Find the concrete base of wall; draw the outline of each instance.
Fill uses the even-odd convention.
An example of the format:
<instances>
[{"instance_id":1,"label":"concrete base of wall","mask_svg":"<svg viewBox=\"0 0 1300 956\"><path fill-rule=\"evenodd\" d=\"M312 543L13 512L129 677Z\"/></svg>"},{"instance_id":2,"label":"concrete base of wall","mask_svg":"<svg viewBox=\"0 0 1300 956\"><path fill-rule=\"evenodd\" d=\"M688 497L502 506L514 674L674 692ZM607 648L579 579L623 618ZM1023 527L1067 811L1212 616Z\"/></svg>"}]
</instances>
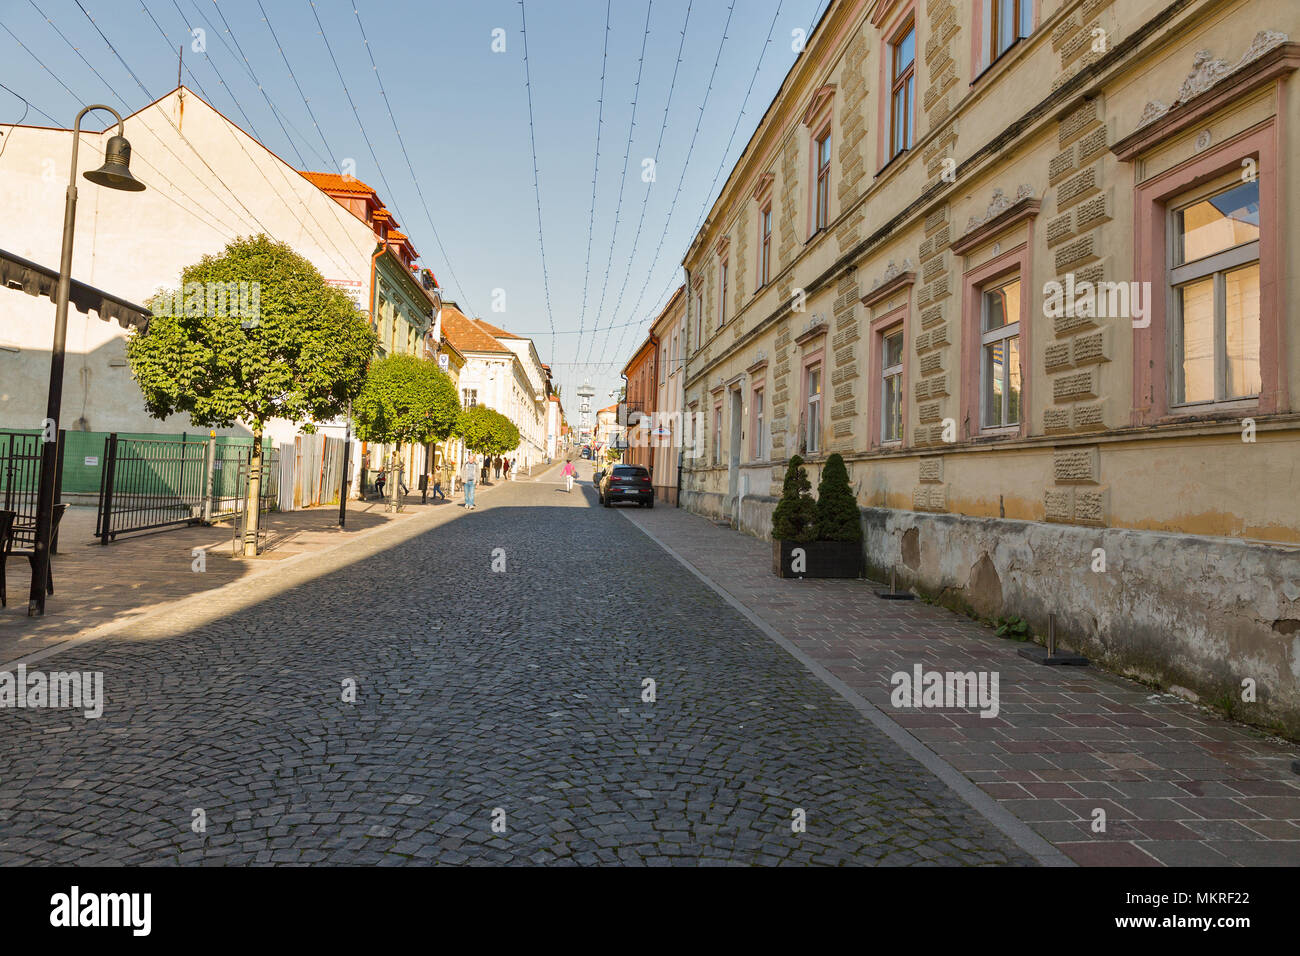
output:
<instances>
[{"instance_id":1,"label":"concrete base of wall","mask_svg":"<svg viewBox=\"0 0 1300 956\"><path fill-rule=\"evenodd\" d=\"M1046 634L1049 614L1056 614L1058 642L1083 653L1105 668L1227 712L1232 718L1300 739L1300 549L1250 543L1232 539L869 508L862 510L868 577L883 581L897 571L899 583L952 609L987 620L1016 616L1025 619L1037 634ZM775 497L747 496L740 504L721 494L682 491L683 506L763 539L770 537Z\"/></svg>"}]
</instances>

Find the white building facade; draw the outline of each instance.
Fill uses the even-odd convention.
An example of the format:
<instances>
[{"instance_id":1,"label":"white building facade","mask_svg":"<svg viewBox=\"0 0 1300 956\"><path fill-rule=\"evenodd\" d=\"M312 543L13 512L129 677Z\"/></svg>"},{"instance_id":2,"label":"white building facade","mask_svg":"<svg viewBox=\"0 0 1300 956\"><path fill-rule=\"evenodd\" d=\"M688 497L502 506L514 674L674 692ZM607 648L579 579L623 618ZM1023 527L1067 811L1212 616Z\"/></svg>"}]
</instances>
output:
<instances>
[{"instance_id":1,"label":"white building facade","mask_svg":"<svg viewBox=\"0 0 1300 956\"><path fill-rule=\"evenodd\" d=\"M183 86L125 119L125 133L132 146L132 173L148 188L138 194L101 188L86 182L80 173L101 165L107 138L116 132L116 123L103 132L83 131L78 160L78 201L72 277L138 304L179 283L182 269L209 254L219 254L233 238L261 233L286 243L312 262L327 280L353 291L362 302L370 299L370 259L376 244L371 230L195 94ZM68 319L62 426L71 430L135 433L203 433L185 414L160 421L150 417L126 361L126 331L116 324L72 310ZM51 268L58 269L67 171L72 143L71 130L0 124L0 176L5 184L5 199L0 211L0 248ZM55 310L48 300L10 291L0 298L0 427L36 428L44 417ZM273 421L265 430L270 441L292 441L298 428L291 422ZM248 434L248 429L235 427L221 433Z\"/></svg>"}]
</instances>

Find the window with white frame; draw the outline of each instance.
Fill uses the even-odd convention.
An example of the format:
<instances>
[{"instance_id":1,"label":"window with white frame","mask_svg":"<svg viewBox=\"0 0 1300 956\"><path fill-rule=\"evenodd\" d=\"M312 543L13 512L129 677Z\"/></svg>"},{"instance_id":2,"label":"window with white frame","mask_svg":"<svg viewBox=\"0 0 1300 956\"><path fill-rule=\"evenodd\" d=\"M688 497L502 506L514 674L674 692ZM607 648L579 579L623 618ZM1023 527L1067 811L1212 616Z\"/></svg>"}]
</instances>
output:
<instances>
[{"instance_id":1,"label":"window with white frame","mask_svg":"<svg viewBox=\"0 0 1300 956\"><path fill-rule=\"evenodd\" d=\"M695 312L697 333L696 338L696 347L698 351L704 344L703 329L704 298L702 290L696 297L696 308Z\"/></svg>"},{"instance_id":2,"label":"window with white frame","mask_svg":"<svg viewBox=\"0 0 1300 956\"><path fill-rule=\"evenodd\" d=\"M806 426L806 450L808 454L819 454L822 423L822 371L820 363L808 367L806 378L805 418Z\"/></svg>"},{"instance_id":3,"label":"window with white frame","mask_svg":"<svg viewBox=\"0 0 1300 956\"><path fill-rule=\"evenodd\" d=\"M1244 182L1186 201L1172 209L1170 284L1173 290L1172 355L1172 404L1185 406L1257 397L1261 389L1260 348L1260 205L1259 182Z\"/></svg>"},{"instance_id":4,"label":"window with white frame","mask_svg":"<svg viewBox=\"0 0 1300 956\"><path fill-rule=\"evenodd\" d=\"M902 326L883 334L881 358L882 367L881 420L881 442L901 442L903 433L903 381L904 335Z\"/></svg>"},{"instance_id":5,"label":"window with white frame","mask_svg":"<svg viewBox=\"0 0 1300 956\"><path fill-rule=\"evenodd\" d=\"M983 428L994 429L1018 426L1021 418L1021 370L1020 347L1021 278L1017 273L1014 277L1001 279L981 290L981 422Z\"/></svg>"},{"instance_id":6,"label":"window with white frame","mask_svg":"<svg viewBox=\"0 0 1300 956\"><path fill-rule=\"evenodd\" d=\"M765 460L767 456L766 447L766 439L764 393L764 388L756 388L753 393L751 406L753 442L752 449L752 459L758 461Z\"/></svg>"},{"instance_id":7,"label":"window with white frame","mask_svg":"<svg viewBox=\"0 0 1300 956\"><path fill-rule=\"evenodd\" d=\"M467 389L462 389L462 406L466 408L477 407L477 389Z\"/></svg>"},{"instance_id":8,"label":"window with white frame","mask_svg":"<svg viewBox=\"0 0 1300 956\"><path fill-rule=\"evenodd\" d=\"M679 342L678 337L678 333L674 332L671 338L671 356L669 372L670 377L678 372L678 363L680 359L678 348Z\"/></svg>"}]
</instances>

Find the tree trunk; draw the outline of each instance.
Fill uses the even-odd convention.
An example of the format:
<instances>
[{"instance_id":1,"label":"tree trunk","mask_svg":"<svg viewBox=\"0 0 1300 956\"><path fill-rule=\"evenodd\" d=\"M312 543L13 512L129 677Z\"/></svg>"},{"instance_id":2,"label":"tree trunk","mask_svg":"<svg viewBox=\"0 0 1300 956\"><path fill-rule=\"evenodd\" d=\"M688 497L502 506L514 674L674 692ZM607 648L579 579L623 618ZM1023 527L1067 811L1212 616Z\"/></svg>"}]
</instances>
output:
<instances>
[{"instance_id":1,"label":"tree trunk","mask_svg":"<svg viewBox=\"0 0 1300 956\"><path fill-rule=\"evenodd\" d=\"M260 514L260 501L262 477L263 447L263 432L259 427L254 429L252 450L250 458L248 488L245 506L245 521L241 552L244 557L256 556L258 552L258 534Z\"/></svg>"}]
</instances>

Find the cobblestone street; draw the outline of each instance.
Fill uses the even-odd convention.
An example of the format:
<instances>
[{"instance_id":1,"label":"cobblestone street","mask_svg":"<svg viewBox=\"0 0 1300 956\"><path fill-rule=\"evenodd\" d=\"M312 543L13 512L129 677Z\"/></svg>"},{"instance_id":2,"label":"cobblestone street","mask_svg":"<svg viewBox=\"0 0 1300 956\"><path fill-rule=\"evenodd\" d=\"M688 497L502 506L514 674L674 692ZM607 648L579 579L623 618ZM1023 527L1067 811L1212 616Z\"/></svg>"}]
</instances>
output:
<instances>
[{"instance_id":1,"label":"cobblestone street","mask_svg":"<svg viewBox=\"0 0 1300 956\"><path fill-rule=\"evenodd\" d=\"M105 704L102 719L51 708L5 710L0 738L0 864L611 863L1030 864L1037 858L1017 843L630 523L597 506L589 481L566 495L554 470L535 481L502 484L483 494L473 515L448 505L368 536L365 549L286 577L252 604L223 613L218 590L192 626L144 620L135 631L68 646L27 666L46 671L103 671ZM348 680L356 681L356 703L342 701ZM642 701L646 679L654 680L654 702ZM807 832L792 832L804 814Z\"/></svg>"}]
</instances>

